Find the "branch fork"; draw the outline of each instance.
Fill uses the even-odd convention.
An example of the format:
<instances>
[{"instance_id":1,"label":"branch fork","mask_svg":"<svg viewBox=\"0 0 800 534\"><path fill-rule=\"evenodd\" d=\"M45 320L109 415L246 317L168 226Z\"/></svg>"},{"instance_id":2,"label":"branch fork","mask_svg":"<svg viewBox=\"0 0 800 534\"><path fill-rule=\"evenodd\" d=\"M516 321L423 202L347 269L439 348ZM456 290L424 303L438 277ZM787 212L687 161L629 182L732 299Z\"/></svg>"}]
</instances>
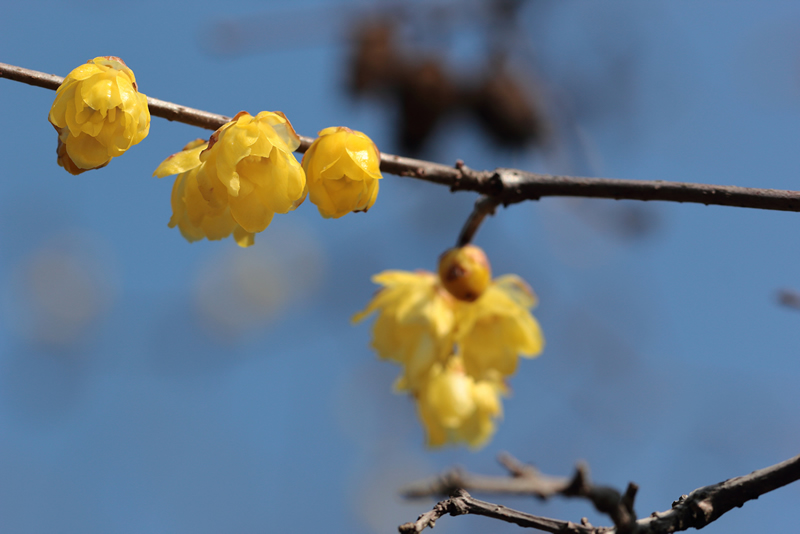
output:
<instances>
[{"instance_id":1,"label":"branch fork","mask_svg":"<svg viewBox=\"0 0 800 534\"><path fill-rule=\"evenodd\" d=\"M633 506L638 486L631 482L623 494L610 487L593 485L589 482L587 466L579 464L572 478L553 477L541 474L532 466L523 464L509 455L501 455L499 461L510 472L508 477L476 475L453 469L431 479L412 484L400 492L408 499L442 494L447 487L451 497L438 503L431 511L421 515L416 522L406 523L398 528L402 534L419 533L444 515L463 515L467 513L486 516L551 533L600 534L665 534L706 526L734 508L740 507L748 501L800 479L800 455L775 465L715 484L699 488L672 503L672 508L664 512L653 512L649 517L637 520ZM529 495L542 499L555 495L584 498L592 502L597 510L609 516L614 523L614 527L593 527L585 517L580 524L537 516L475 499L467 490L499 494ZM459 483L462 488L450 489L454 483Z\"/></svg>"}]
</instances>

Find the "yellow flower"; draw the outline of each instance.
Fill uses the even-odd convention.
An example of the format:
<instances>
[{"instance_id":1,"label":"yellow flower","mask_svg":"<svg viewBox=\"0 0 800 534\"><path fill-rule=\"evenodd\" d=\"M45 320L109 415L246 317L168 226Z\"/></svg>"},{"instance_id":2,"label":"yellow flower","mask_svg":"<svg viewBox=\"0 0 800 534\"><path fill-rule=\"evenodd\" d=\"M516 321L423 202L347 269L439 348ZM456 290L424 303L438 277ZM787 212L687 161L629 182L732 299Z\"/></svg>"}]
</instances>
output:
<instances>
[{"instance_id":1,"label":"yellow flower","mask_svg":"<svg viewBox=\"0 0 800 534\"><path fill-rule=\"evenodd\" d=\"M503 391L503 385L497 380L477 380L465 373L463 362L459 356L451 356L445 365L437 363L431 367L428 378L420 389L417 397L419 414L426 431L428 446L437 447L450 443L466 443L473 448L481 448L495 432L495 419L502 416L502 407L499 396Z\"/></svg>"},{"instance_id":2,"label":"yellow flower","mask_svg":"<svg viewBox=\"0 0 800 534\"><path fill-rule=\"evenodd\" d=\"M275 213L285 213L296 208L306 197L304 171L292 153L299 145L299 138L281 112L261 112L255 118L244 111L214 132L208 142L197 140L187 145L182 152L170 156L154 171L154 176L162 177L178 173L172 193L173 214L169 226L178 226L183 236L191 242L204 238L213 240L225 238L232 233L240 246L246 247L254 244L254 234L264 230L270 223Z\"/></svg>"},{"instance_id":3,"label":"yellow flower","mask_svg":"<svg viewBox=\"0 0 800 534\"><path fill-rule=\"evenodd\" d=\"M443 362L452 351L452 336L454 316L454 300L439 286L437 276L428 272L385 271L373 277L372 281L383 286L364 310L353 317L353 322L358 322L377 311L377 318L373 327L372 346L380 357L401 364L404 368L402 376L396 385L398 390L416 390L435 362Z\"/></svg>"},{"instance_id":4,"label":"yellow flower","mask_svg":"<svg viewBox=\"0 0 800 534\"><path fill-rule=\"evenodd\" d=\"M292 153L301 142L283 113L263 111L254 117L242 111L230 122L224 125L211 136L208 147L200 153L200 159L204 164L196 175L200 193L212 208L219 209L229 205L231 217L247 232L252 233L260 232L268 227L275 213L286 213L293 210L303 202L307 193L305 173Z\"/></svg>"},{"instance_id":5,"label":"yellow flower","mask_svg":"<svg viewBox=\"0 0 800 534\"><path fill-rule=\"evenodd\" d=\"M464 303L459 306L456 319L458 331L456 337L463 358L466 371L472 376L480 378L491 372L498 372L504 376L513 374L516 370L518 356L533 357L540 355L544 345L544 339L538 323L528 310L536 305L536 297L524 281L515 275L505 275L494 280L479 299L471 303Z\"/></svg>"},{"instance_id":6,"label":"yellow flower","mask_svg":"<svg viewBox=\"0 0 800 534\"><path fill-rule=\"evenodd\" d=\"M345 127L331 127L322 130L303 157L302 164L307 176L310 199L318 208L321 215L326 218L339 218L351 212L368 211L373 205L377 197L381 178L380 167L380 155L376 146L369 137L362 133Z\"/></svg>"},{"instance_id":7,"label":"yellow flower","mask_svg":"<svg viewBox=\"0 0 800 534\"><path fill-rule=\"evenodd\" d=\"M112 56L98 57L75 69L65 78L58 90L49 114L49 120L58 132L58 164L75 176L87 170L100 168L108 164L112 158L122 155L127 149L143 140L149 132L150 116L145 95L138 92L134 74L121 59Z\"/></svg>"},{"instance_id":8,"label":"yellow flower","mask_svg":"<svg viewBox=\"0 0 800 534\"><path fill-rule=\"evenodd\" d=\"M232 232L239 246L248 246L253 244L253 234L246 231L231 217L229 205L213 206L201 195L197 181L197 176L203 164L200 160L200 153L207 148L208 143L200 138L184 146L183 151L170 156L161 163L153 174L159 178L178 173L173 187L171 201L173 214L169 222L169 227L178 227L182 235L190 242L202 239L216 240L228 237Z\"/></svg>"},{"instance_id":9,"label":"yellow flower","mask_svg":"<svg viewBox=\"0 0 800 534\"><path fill-rule=\"evenodd\" d=\"M473 448L482 447L494 433L497 419L502 415L500 396L506 393L504 378L515 373L519 356L534 357L542 352L544 341L539 325L529 311L536 303L536 297L523 280L514 275L502 276L492 281L488 260L480 249L472 245L448 251L440 258L439 275L427 272L386 271L372 278L374 282L383 286L364 310L353 317L356 323L373 313L378 313L373 328L372 345L380 357L401 364L402 372L395 385L396 390L409 392L418 402L418 413L426 432L428 446L436 447L449 443L464 443Z\"/></svg>"}]
</instances>

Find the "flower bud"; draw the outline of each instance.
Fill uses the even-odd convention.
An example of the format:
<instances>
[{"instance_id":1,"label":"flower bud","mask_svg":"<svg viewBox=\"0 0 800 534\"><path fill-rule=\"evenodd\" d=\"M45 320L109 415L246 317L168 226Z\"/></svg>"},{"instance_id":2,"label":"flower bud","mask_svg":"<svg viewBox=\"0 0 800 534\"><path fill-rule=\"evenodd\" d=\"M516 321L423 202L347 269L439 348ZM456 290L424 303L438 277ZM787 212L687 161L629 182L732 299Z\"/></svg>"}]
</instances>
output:
<instances>
[{"instance_id":1,"label":"flower bud","mask_svg":"<svg viewBox=\"0 0 800 534\"><path fill-rule=\"evenodd\" d=\"M127 149L143 140L149 132L150 116L145 95L138 92L134 74L121 59L112 56L98 57L75 69L65 78L58 90L49 114L49 120L58 132L58 164L75 176L87 170L100 168L108 164L112 158L122 155Z\"/></svg>"},{"instance_id":2,"label":"flower bud","mask_svg":"<svg viewBox=\"0 0 800 534\"><path fill-rule=\"evenodd\" d=\"M440 258L438 271L442 284L447 291L459 300L470 302L474 301L482 295L491 282L491 270L489 262L483 250L473 245L448 249Z\"/></svg>"},{"instance_id":3,"label":"flower bud","mask_svg":"<svg viewBox=\"0 0 800 534\"><path fill-rule=\"evenodd\" d=\"M380 171L380 154L372 140L364 134L345 127L330 127L319 132L319 136L312 144L303 157L302 164L307 176L310 200L317 206L321 215L326 218L339 218L351 212L368 211L376 200L379 188L379 181L382 177Z\"/></svg>"}]
</instances>

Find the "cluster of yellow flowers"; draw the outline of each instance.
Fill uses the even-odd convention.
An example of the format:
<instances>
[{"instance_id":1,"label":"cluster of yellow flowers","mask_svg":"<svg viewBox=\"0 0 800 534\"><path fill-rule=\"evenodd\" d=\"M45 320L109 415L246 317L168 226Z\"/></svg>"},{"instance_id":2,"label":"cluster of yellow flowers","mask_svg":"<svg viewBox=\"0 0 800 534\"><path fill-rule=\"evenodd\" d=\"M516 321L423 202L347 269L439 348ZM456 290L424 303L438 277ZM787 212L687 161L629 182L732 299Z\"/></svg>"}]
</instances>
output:
<instances>
[{"instance_id":1,"label":"cluster of yellow flowers","mask_svg":"<svg viewBox=\"0 0 800 534\"><path fill-rule=\"evenodd\" d=\"M436 447L449 443L464 443L474 448L482 447L495 432L495 420L502 415L501 395L508 393L504 379L516 371L519 356L534 357L542 352L544 341L539 325L529 311L536 303L536 297L524 281L515 275L504 275L492 281L489 263L481 249L472 245L446 251L440 260L438 274L427 272L386 271L373 277L373 281L383 287L363 311L352 317L356 323L373 313L377 314L373 329L372 346L380 357L402 365L402 372L395 385L396 391L409 393L416 401L429 446Z\"/></svg>"},{"instance_id":2,"label":"cluster of yellow flowers","mask_svg":"<svg viewBox=\"0 0 800 534\"><path fill-rule=\"evenodd\" d=\"M376 201L380 178L380 154L375 144L364 134L341 126L321 130L299 164L293 153L300 145L300 139L283 113L263 111L254 116L242 111L211 135L208 141L199 139L186 145L182 151L168 157L153 173L159 177L177 174L172 193L172 215L168 226L177 228L188 241L221 239L233 235L239 245L245 247L254 244L254 235L268 227L276 213L286 213L298 207L308 195L324 218L339 218L349 213L369 210ZM58 90L48 118L58 132L58 163L72 174L102 167L147 136L150 118L146 96L138 92L134 74L120 58L99 57L71 71Z\"/></svg>"},{"instance_id":3,"label":"cluster of yellow flowers","mask_svg":"<svg viewBox=\"0 0 800 534\"><path fill-rule=\"evenodd\" d=\"M356 322L376 312L372 345L380 356L403 366L395 388L414 396L430 447L462 442L476 448L484 445L495 431L495 422L502 414L501 395L508 393L504 379L516 371L518 356L533 357L541 352L544 341L538 324L529 311L537 300L523 280L510 274L492 281L489 263L482 250L470 245L445 252L440 261L438 273L385 271L372 279L383 287L365 310L354 317ZM172 191L170 227L177 227L188 241L221 239L232 235L241 247L253 245L255 234L267 229L276 213L284 214L297 208L308 195L324 218L338 218L352 212L366 211L374 205L380 188L380 152L368 136L344 127L324 128L299 163L293 153L300 147L300 139L283 113L263 111L254 116L242 111L205 140L197 139L163 161L153 173L159 177L177 175ZM73 70L58 89L48 118L58 132L58 163L73 175L102 167L148 136L150 117L146 96L139 93L134 74L120 58L98 57Z\"/></svg>"},{"instance_id":4,"label":"cluster of yellow flowers","mask_svg":"<svg viewBox=\"0 0 800 534\"><path fill-rule=\"evenodd\" d=\"M309 194L323 216L329 218L337 218L354 211L367 211L375 202L380 177L378 149L366 135L341 127L322 130L300 164L292 153L300 146L300 139L283 113L263 111L254 117L242 111L215 132L207 143L199 139L184 147L183 151L170 156L153 172L158 178L178 173L172 192L173 215L169 223L170 228L177 226L189 242L205 238L213 240L233 235L239 245L245 247L254 244L254 234L267 229L275 213L286 213L298 207Z\"/></svg>"}]
</instances>

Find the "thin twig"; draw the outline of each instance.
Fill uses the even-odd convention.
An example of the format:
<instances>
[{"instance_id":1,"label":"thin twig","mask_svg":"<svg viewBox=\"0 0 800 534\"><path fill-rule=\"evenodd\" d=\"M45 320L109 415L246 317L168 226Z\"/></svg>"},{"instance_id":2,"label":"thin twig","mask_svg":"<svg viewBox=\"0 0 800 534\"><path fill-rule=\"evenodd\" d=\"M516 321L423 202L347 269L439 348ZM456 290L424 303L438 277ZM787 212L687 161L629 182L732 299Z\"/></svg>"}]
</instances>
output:
<instances>
[{"instance_id":1,"label":"thin twig","mask_svg":"<svg viewBox=\"0 0 800 534\"><path fill-rule=\"evenodd\" d=\"M483 221L487 215L493 215L499 203L496 198L482 195L476 201L473 210L464 224L456 242L456 247L462 247L470 243Z\"/></svg>"},{"instance_id":2,"label":"thin twig","mask_svg":"<svg viewBox=\"0 0 800 534\"><path fill-rule=\"evenodd\" d=\"M445 515L455 516L469 514L484 516L515 524L527 528L533 528L547 532L554 533L597 534L610 531L609 528L596 528L565 521L538 516L515 510L499 505L479 500L472 497L465 490L456 490L452 497L438 503L432 510L421 515L417 521L404 524L398 527L398 531L402 534L412 534L422 532L425 528L435 526L436 520Z\"/></svg>"},{"instance_id":3,"label":"thin twig","mask_svg":"<svg viewBox=\"0 0 800 534\"><path fill-rule=\"evenodd\" d=\"M494 198L499 204L508 205L528 200L537 200L543 197L556 196L683 202L796 212L800 210L800 192L794 191L660 181L629 180L550 175L526 172L521 170L500 168L490 171L479 171L388 154L381 154L381 171L449 186L452 191L473 191ZM151 115L214 130L228 121L229 117L198 110L148 97ZM0 63L0 77L53 90L57 89L64 78L24 68ZM305 152L314 138L301 136L301 144L297 152Z\"/></svg>"},{"instance_id":4,"label":"thin twig","mask_svg":"<svg viewBox=\"0 0 800 534\"><path fill-rule=\"evenodd\" d=\"M455 515L472 514L485 516L548 532L591 534L619 534L625 531L640 534L667 534L692 528L701 529L734 508L740 507L746 502L800 479L800 455L788 460L743 476L700 488L674 502L670 510L663 512L655 512L648 517L626 525L621 530L619 522L615 527L593 527L584 519L579 524L536 516L472 498L465 490L454 490L451 497L440 502L431 511L424 514L415 522L399 526L400 533L419 533L445 514ZM525 465L522 470L514 469L510 478L504 478L508 483L507 487L498 489L496 480L491 486L491 491L507 494L520 494L516 480L520 478L542 476ZM635 485L629 485L628 490L619 498L619 503L631 509L636 490ZM462 473L466 481L475 476ZM538 496L538 491L529 493Z\"/></svg>"},{"instance_id":5,"label":"thin twig","mask_svg":"<svg viewBox=\"0 0 800 534\"><path fill-rule=\"evenodd\" d=\"M433 496L447 496L457 489L462 489L474 492L496 494L532 495L540 499L545 500L552 496L560 494L572 485L576 477L558 477L542 474L534 466L520 462L507 453L502 453L498 456L498 460L509 472L510 476L491 476L468 473L459 468L450 469L435 477L412 483L400 490L402 496L409 499L425 498Z\"/></svg>"}]
</instances>

